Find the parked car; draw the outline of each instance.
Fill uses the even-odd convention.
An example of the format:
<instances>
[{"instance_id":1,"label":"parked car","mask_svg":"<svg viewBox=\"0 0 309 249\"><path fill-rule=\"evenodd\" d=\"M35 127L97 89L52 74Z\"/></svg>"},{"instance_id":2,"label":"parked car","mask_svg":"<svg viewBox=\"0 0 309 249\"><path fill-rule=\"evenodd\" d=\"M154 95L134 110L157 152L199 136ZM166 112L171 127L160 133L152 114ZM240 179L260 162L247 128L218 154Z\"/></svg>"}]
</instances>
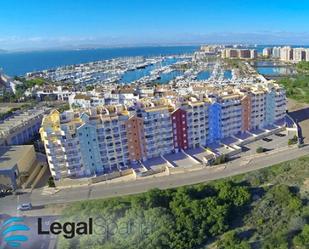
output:
<instances>
[{"instance_id":1,"label":"parked car","mask_svg":"<svg viewBox=\"0 0 309 249\"><path fill-rule=\"evenodd\" d=\"M280 133L276 133L275 135L279 137L283 137L287 135Z\"/></svg>"},{"instance_id":2,"label":"parked car","mask_svg":"<svg viewBox=\"0 0 309 249\"><path fill-rule=\"evenodd\" d=\"M17 207L17 210L24 211L33 209L32 208L32 204L30 203L24 203L20 205Z\"/></svg>"},{"instance_id":3,"label":"parked car","mask_svg":"<svg viewBox=\"0 0 309 249\"><path fill-rule=\"evenodd\" d=\"M273 140L269 138L263 138L262 140L266 142L271 142Z\"/></svg>"}]
</instances>

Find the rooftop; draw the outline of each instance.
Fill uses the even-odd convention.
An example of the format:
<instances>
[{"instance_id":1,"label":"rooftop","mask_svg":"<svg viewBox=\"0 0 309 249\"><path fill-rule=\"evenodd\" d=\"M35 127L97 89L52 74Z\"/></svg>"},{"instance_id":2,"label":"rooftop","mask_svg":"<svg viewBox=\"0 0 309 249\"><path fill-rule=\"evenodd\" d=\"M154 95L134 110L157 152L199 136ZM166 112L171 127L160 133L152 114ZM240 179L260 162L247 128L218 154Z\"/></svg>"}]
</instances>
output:
<instances>
[{"instance_id":1,"label":"rooftop","mask_svg":"<svg viewBox=\"0 0 309 249\"><path fill-rule=\"evenodd\" d=\"M0 146L0 170L8 169L12 169L18 162L20 160L31 150L33 149L33 146L31 145L22 145L20 146Z\"/></svg>"},{"instance_id":2,"label":"rooftop","mask_svg":"<svg viewBox=\"0 0 309 249\"><path fill-rule=\"evenodd\" d=\"M12 116L0 122L0 136L4 135L17 128L27 122L42 115L46 112L47 109L43 108L41 109L32 109L25 111L21 112L17 112Z\"/></svg>"}]
</instances>

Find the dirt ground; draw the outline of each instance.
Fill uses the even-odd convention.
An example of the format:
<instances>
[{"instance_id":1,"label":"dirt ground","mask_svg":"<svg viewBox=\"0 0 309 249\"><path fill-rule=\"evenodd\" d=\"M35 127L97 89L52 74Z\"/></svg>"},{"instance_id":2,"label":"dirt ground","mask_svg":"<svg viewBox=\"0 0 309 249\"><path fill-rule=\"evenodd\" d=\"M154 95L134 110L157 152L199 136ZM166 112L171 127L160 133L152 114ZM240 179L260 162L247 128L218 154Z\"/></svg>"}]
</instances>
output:
<instances>
[{"instance_id":1,"label":"dirt ground","mask_svg":"<svg viewBox=\"0 0 309 249\"><path fill-rule=\"evenodd\" d=\"M308 144L309 142L309 104L304 103L300 103L294 100L290 99L288 99L288 110L290 115L294 120L298 122L302 130L302 132L304 139L304 143Z\"/></svg>"}]
</instances>

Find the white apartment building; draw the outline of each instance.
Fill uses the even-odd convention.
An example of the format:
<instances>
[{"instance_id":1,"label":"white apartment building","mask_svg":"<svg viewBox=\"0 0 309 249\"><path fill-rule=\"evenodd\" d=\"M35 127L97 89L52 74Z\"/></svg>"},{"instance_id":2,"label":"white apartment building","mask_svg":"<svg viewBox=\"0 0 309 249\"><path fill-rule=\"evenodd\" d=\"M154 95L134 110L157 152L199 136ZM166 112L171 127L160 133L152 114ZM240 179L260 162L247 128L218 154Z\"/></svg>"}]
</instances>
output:
<instances>
[{"instance_id":1,"label":"white apartment building","mask_svg":"<svg viewBox=\"0 0 309 249\"><path fill-rule=\"evenodd\" d=\"M174 148L173 141L173 131L172 126L171 117L168 106L156 106L152 105L154 106L149 106L140 108L137 112L137 116L143 119L144 123L144 132L146 152L147 158L158 157L161 155L167 154L172 152Z\"/></svg>"},{"instance_id":2,"label":"white apartment building","mask_svg":"<svg viewBox=\"0 0 309 249\"><path fill-rule=\"evenodd\" d=\"M306 52L304 48L294 48L293 51L293 61L296 62L305 61L306 59Z\"/></svg>"},{"instance_id":3,"label":"white apartment building","mask_svg":"<svg viewBox=\"0 0 309 249\"><path fill-rule=\"evenodd\" d=\"M272 50L272 57L275 58L280 58L280 56L281 48L279 47L274 47Z\"/></svg>"},{"instance_id":4,"label":"white apartment building","mask_svg":"<svg viewBox=\"0 0 309 249\"><path fill-rule=\"evenodd\" d=\"M278 89L276 90L275 101L275 119L276 121L281 120L285 117L287 108L286 105L286 93L284 89Z\"/></svg>"},{"instance_id":5,"label":"white apartment building","mask_svg":"<svg viewBox=\"0 0 309 249\"><path fill-rule=\"evenodd\" d=\"M102 165L104 166L104 170L117 170L123 169L127 167L129 163L129 155L127 138L126 129L126 122L129 117L127 114L123 115L110 114L105 116L97 117L97 127L96 125L97 133L98 145L100 153Z\"/></svg>"},{"instance_id":6,"label":"white apartment building","mask_svg":"<svg viewBox=\"0 0 309 249\"><path fill-rule=\"evenodd\" d=\"M201 146L199 145L206 146L206 141L208 134L209 127L208 122L208 105L207 103L195 100L196 101L190 101L189 103L182 107L187 113L187 123L188 143L188 147L195 148Z\"/></svg>"},{"instance_id":7,"label":"white apartment building","mask_svg":"<svg viewBox=\"0 0 309 249\"><path fill-rule=\"evenodd\" d=\"M267 57L268 58L272 56L272 48L266 47L268 48L264 48L263 51L263 53L262 53L264 57Z\"/></svg>"},{"instance_id":8,"label":"white apartment building","mask_svg":"<svg viewBox=\"0 0 309 249\"><path fill-rule=\"evenodd\" d=\"M290 47L287 46L280 49L280 60L285 61L289 61L293 59L293 49Z\"/></svg>"},{"instance_id":9,"label":"white apartment building","mask_svg":"<svg viewBox=\"0 0 309 249\"><path fill-rule=\"evenodd\" d=\"M221 134L222 138L225 138L236 134L241 132L242 124L242 110L241 99L241 95L234 94L230 94L225 96L221 96L218 100L221 106Z\"/></svg>"},{"instance_id":10,"label":"white apartment building","mask_svg":"<svg viewBox=\"0 0 309 249\"><path fill-rule=\"evenodd\" d=\"M306 59L304 60L309 61L309 48L305 48L306 58Z\"/></svg>"},{"instance_id":11,"label":"white apartment building","mask_svg":"<svg viewBox=\"0 0 309 249\"><path fill-rule=\"evenodd\" d=\"M252 103L251 110L251 126L250 124L251 129L259 129L264 127L265 123L265 115L266 95L264 91L262 90L255 90L250 94L251 98L251 105Z\"/></svg>"}]
</instances>

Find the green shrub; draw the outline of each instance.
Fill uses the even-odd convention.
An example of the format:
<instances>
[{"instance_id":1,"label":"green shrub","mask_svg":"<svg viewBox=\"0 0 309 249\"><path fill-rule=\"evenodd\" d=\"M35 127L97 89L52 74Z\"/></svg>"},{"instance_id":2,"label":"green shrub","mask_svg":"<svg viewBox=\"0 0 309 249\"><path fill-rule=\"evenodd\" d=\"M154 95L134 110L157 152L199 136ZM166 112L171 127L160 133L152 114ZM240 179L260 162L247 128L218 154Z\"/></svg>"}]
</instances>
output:
<instances>
[{"instance_id":1,"label":"green shrub","mask_svg":"<svg viewBox=\"0 0 309 249\"><path fill-rule=\"evenodd\" d=\"M288 144L289 146L292 145L297 144L298 140L298 137L295 135L293 138L288 140Z\"/></svg>"},{"instance_id":2,"label":"green shrub","mask_svg":"<svg viewBox=\"0 0 309 249\"><path fill-rule=\"evenodd\" d=\"M293 238L293 243L296 247L297 248L309 248L309 225L307 224L306 224L303 229L298 235Z\"/></svg>"},{"instance_id":3,"label":"green shrub","mask_svg":"<svg viewBox=\"0 0 309 249\"><path fill-rule=\"evenodd\" d=\"M48 186L51 187L55 187L55 185L53 177L49 177L48 182Z\"/></svg>"},{"instance_id":4,"label":"green shrub","mask_svg":"<svg viewBox=\"0 0 309 249\"><path fill-rule=\"evenodd\" d=\"M265 152L265 149L263 147L259 147L256 149L256 153L261 153Z\"/></svg>"},{"instance_id":5,"label":"green shrub","mask_svg":"<svg viewBox=\"0 0 309 249\"><path fill-rule=\"evenodd\" d=\"M222 164L227 162L228 161L228 157L224 154L219 156L215 159L213 164L216 165Z\"/></svg>"}]
</instances>

